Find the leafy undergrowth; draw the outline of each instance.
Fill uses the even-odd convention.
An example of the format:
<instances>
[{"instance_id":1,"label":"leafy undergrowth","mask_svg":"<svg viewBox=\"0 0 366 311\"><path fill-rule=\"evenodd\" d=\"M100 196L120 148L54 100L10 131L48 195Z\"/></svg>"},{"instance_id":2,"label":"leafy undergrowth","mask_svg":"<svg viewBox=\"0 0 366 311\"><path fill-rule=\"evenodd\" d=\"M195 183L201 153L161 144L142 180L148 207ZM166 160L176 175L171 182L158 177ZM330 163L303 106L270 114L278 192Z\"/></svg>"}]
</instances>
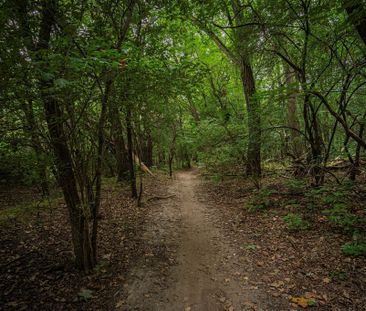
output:
<instances>
[{"instance_id":1,"label":"leafy undergrowth","mask_svg":"<svg viewBox=\"0 0 366 311\"><path fill-rule=\"evenodd\" d=\"M263 287L274 297L283 297L289 302L289 309L313 307L317 310L366 310L366 298L364 294L366 286L366 248L365 235L366 223L364 182L357 185L346 184L342 186L334 184L315 189L307 186L302 181L273 177L263 179L261 189L257 190L253 182L240 178L227 179L219 183L206 182L201 192L207 194L206 200L213 200L215 206L219 206L229 235L233 244L237 245L239 256L246 260L248 274L243 276L243 282L249 282L253 288Z\"/></svg>"},{"instance_id":2,"label":"leafy undergrowth","mask_svg":"<svg viewBox=\"0 0 366 311\"><path fill-rule=\"evenodd\" d=\"M0 288L0 310L110 310L115 304L115 296L123 296L123 286L126 274L133 263L145 253L146 246L141 239L144 220L147 213L150 202L139 208L134 201L130 199L128 186L119 185L108 179L104 185L101 213L99 236L99 263L94 272L89 274L82 274L75 269L72 260L70 233L66 208L62 199L55 197L48 203L25 203L7 208L2 208L0 228L0 273L1 277ZM145 178L145 197L156 195L160 188L165 188L166 179L163 175L156 178ZM14 192L14 196L20 195Z\"/></svg>"}]
</instances>

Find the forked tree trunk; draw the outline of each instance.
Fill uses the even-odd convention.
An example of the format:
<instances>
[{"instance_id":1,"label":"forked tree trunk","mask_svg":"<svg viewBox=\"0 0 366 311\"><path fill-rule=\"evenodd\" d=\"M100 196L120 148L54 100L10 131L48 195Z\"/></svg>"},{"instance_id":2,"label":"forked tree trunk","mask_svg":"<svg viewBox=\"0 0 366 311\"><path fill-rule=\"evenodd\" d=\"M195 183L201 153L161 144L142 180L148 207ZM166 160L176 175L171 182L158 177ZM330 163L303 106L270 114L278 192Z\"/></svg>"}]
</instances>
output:
<instances>
[{"instance_id":1,"label":"forked tree trunk","mask_svg":"<svg viewBox=\"0 0 366 311\"><path fill-rule=\"evenodd\" d=\"M53 80L45 80L41 75L38 80L46 118L51 143L56 159L56 166L58 173L58 181L62 189L63 193L69 213L74 251L76 264L78 268L86 271L92 269L95 265L95 261L93 257L93 251L90 236L88 220L89 212L89 208L82 205L77 189L76 179L72 162L71 154L67 144L67 137L64 131L63 125L64 117L60 104L48 90L53 86ZM43 52L39 54L39 58L47 67L47 53L44 52L49 51L49 44L51 32L55 19L56 7L54 1L50 0L44 2L42 10L42 19L40 27L39 42L36 49Z\"/></svg>"}]
</instances>

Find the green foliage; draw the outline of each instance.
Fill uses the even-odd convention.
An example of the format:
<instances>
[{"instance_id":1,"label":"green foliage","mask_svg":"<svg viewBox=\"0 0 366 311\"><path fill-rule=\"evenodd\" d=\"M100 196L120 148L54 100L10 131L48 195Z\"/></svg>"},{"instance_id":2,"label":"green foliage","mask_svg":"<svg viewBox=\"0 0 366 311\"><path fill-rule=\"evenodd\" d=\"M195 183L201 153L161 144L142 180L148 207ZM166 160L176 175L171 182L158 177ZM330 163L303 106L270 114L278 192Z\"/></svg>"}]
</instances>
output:
<instances>
[{"instance_id":1,"label":"green foliage","mask_svg":"<svg viewBox=\"0 0 366 311\"><path fill-rule=\"evenodd\" d=\"M93 298L93 291L89 289L83 288L79 291L78 296L80 299L81 300L86 302L87 301Z\"/></svg>"},{"instance_id":2,"label":"green foliage","mask_svg":"<svg viewBox=\"0 0 366 311\"><path fill-rule=\"evenodd\" d=\"M50 197L39 200L35 200L33 201L20 203L15 206L0 210L0 224L5 225L9 224L11 220L12 221L17 221L26 223L32 217L42 212L49 211L52 207L59 200L62 195L60 192L53 192Z\"/></svg>"},{"instance_id":3,"label":"green foliage","mask_svg":"<svg viewBox=\"0 0 366 311\"><path fill-rule=\"evenodd\" d=\"M252 213L272 207L275 207L278 203L271 199L272 191L272 190L265 187L263 187L255 192L255 194L245 203L244 208L249 211L248 212Z\"/></svg>"},{"instance_id":4,"label":"green foliage","mask_svg":"<svg viewBox=\"0 0 366 311\"><path fill-rule=\"evenodd\" d=\"M302 193L305 191L306 185L305 180L303 179L290 179L285 182L287 183L285 183L289 191L289 192L294 193Z\"/></svg>"},{"instance_id":5,"label":"green foliage","mask_svg":"<svg viewBox=\"0 0 366 311\"><path fill-rule=\"evenodd\" d=\"M341 227L342 228L347 231L351 231L355 225L361 221L361 219L356 215L351 212L351 206L347 203L334 203L334 205L330 208L322 212L325 214L332 225Z\"/></svg>"},{"instance_id":6,"label":"green foliage","mask_svg":"<svg viewBox=\"0 0 366 311\"><path fill-rule=\"evenodd\" d=\"M33 151L29 148L11 147L11 144L1 143L0 141L0 174L1 178L0 183L22 184L30 186L35 184L38 180L38 174L36 170L37 164L36 157Z\"/></svg>"},{"instance_id":7,"label":"green foliage","mask_svg":"<svg viewBox=\"0 0 366 311\"><path fill-rule=\"evenodd\" d=\"M257 245L255 244L248 244L246 247L246 249L250 250L254 250L253 251L257 249Z\"/></svg>"},{"instance_id":8,"label":"green foliage","mask_svg":"<svg viewBox=\"0 0 366 311\"><path fill-rule=\"evenodd\" d=\"M218 183L222 181L222 176L218 174L211 176L211 180L215 183Z\"/></svg>"},{"instance_id":9,"label":"green foliage","mask_svg":"<svg viewBox=\"0 0 366 311\"><path fill-rule=\"evenodd\" d=\"M349 274L347 272L343 271L333 271L329 273L329 277L334 281L345 281L349 279Z\"/></svg>"},{"instance_id":10,"label":"green foliage","mask_svg":"<svg viewBox=\"0 0 366 311\"><path fill-rule=\"evenodd\" d=\"M313 307L317 306L317 301L313 298L312 298L308 300L308 306Z\"/></svg>"},{"instance_id":11,"label":"green foliage","mask_svg":"<svg viewBox=\"0 0 366 311\"><path fill-rule=\"evenodd\" d=\"M309 224L307 221L303 220L302 216L297 214L291 213L290 213L283 217L283 219L287 225L287 229L292 232L296 231L300 231L305 230L309 228Z\"/></svg>"},{"instance_id":12,"label":"green foliage","mask_svg":"<svg viewBox=\"0 0 366 311\"><path fill-rule=\"evenodd\" d=\"M354 241L356 242L351 242L344 244L341 248L342 251L345 255L350 256L355 256L353 257L362 256L366 256L366 242L364 241Z\"/></svg>"}]
</instances>

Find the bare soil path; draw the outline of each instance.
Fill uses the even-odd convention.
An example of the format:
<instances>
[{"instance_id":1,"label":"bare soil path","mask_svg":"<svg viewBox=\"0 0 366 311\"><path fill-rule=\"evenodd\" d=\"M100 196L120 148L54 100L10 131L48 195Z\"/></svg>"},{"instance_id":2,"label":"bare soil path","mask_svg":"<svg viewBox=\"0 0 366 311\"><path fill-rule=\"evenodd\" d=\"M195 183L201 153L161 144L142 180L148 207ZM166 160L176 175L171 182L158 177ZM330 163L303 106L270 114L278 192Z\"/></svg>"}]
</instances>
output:
<instances>
[{"instance_id":1,"label":"bare soil path","mask_svg":"<svg viewBox=\"0 0 366 311\"><path fill-rule=\"evenodd\" d=\"M283 310L283 302L270 296L263 290L247 281L255 279L255 263L251 263L243 256L238 254L239 245L235 244L224 231L217 208L205 200L200 199L199 190L200 180L196 170L178 172L169 190L169 194L174 196L161 202L151 213L146 223L144 238L150 246L151 252L146 253L144 259L138 263L128 278L129 282L125 286L126 297L116 304L124 310L141 310L204 311L227 310L231 311L240 310Z\"/></svg>"}]
</instances>

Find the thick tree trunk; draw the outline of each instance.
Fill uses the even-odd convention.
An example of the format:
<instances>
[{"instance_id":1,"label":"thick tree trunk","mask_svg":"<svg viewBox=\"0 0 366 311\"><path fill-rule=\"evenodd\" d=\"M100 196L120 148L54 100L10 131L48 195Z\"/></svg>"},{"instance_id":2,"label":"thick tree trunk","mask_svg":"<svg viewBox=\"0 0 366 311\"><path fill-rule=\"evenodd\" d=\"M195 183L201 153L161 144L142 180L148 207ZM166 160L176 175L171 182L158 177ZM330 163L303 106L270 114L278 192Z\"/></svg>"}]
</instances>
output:
<instances>
[{"instance_id":1,"label":"thick tree trunk","mask_svg":"<svg viewBox=\"0 0 366 311\"><path fill-rule=\"evenodd\" d=\"M51 96L46 95L44 91L42 96L46 115L46 119L50 136L51 142L56 158L56 165L58 172L58 180L63 192L66 203L69 211L72 235L76 265L81 269L86 271L92 269L95 264L89 231L88 216L88 212L86 207L82 206L77 189L76 180L72 165L71 155L66 142L66 136L62 125L63 115L59 104ZM47 87L51 84L43 84Z\"/></svg>"},{"instance_id":2,"label":"thick tree trunk","mask_svg":"<svg viewBox=\"0 0 366 311\"><path fill-rule=\"evenodd\" d=\"M127 131L128 151L129 168L130 176L131 194L133 198L137 198L136 177L134 166L133 147L132 127L131 118L131 108L127 106L126 121Z\"/></svg>"},{"instance_id":3,"label":"thick tree trunk","mask_svg":"<svg viewBox=\"0 0 366 311\"><path fill-rule=\"evenodd\" d=\"M247 112L248 134L247 164L246 168L246 172L248 176L254 176L259 177L261 174L261 122L259 102L258 100L254 98L255 92L255 83L253 73L251 66L248 61L242 59L240 67L240 71L246 102Z\"/></svg>"},{"instance_id":4,"label":"thick tree trunk","mask_svg":"<svg viewBox=\"0 0 366 311\"><path fill-rule=\"evenodd\" d=\"M366 11L364 6L364 2L361 0L344 0L343 5L349 17L349 19L353 25L356 29L360 37L366 46Z\"/></svg>"},{"instance_id":5,"label":"thick tree trunk","mask_svg":"<svg viewBox=\"0 0 366 311\"><path fill-rule=\"evenodd\" d=\"M240 27L235 30L236 40L236 53L238 56L236 61L239 65L241 78L243 86L246 103L247 113L248 135L247 163L246 168L246 172L248 176L261 177L261 130L260 101L255 96L256 91L255 80L250 60L250 51L246 43L248 36L247 30L243 27ZM234 14L233 22L237 25L243 24L245 22L244 18L242 1L236 0L232 0L231 3Z\"/></svg>"}]
</instances>

